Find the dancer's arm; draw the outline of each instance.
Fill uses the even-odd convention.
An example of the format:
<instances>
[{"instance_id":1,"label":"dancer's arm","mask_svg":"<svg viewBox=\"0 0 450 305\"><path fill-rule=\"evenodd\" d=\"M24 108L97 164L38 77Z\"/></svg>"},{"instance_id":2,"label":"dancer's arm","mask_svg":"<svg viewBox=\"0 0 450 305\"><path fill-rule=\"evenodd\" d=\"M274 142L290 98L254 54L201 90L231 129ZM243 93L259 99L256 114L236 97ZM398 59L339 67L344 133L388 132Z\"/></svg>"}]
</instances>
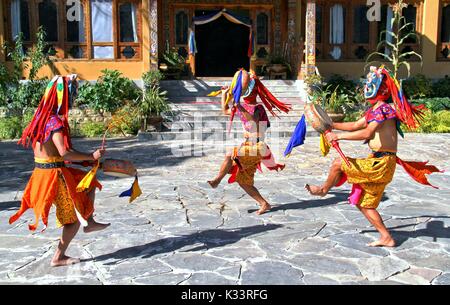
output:
<instances>
[{"instance_id":1,"label":"dancer's arm","mask_svg":"<svg viewBox=\"0 0 450 305\"><path fill-rule=\"evenodd\" d=\"M327 139L330 143L331 141L348 140L369 140L373 138L376 131L381 124L375 121L374 121L370 123L369 123L366 128L359 130L355 131L336 134L332 132L327 134Z\"/></svg>"},{"instance_id":2,"label":"dancer's arm","mask_svg":"<svg viewBox=\"0 0 450 305\"><path fill-rule=\"evenodd\" d=\"M333 129L344 131L355 131L363 129L367 126L366 121L366 120L364 117L354 122L337 123L333 123Z\"/></svg>"},{"instance_id":3,"label":"dancer's arm","mask_svg":"<svg viewBox=\"0 0 450 305\"><path fill-rule=\"evenodd\" d=\"M104 149L97 149L94 153L90 154L79 152L75 150L69 150L65 148L63 136L61 132L53 132L52 140L60 155L62 157L67 161L95 161L99 159L104 155L105 151Z\"/></svg>"}]
</instances>

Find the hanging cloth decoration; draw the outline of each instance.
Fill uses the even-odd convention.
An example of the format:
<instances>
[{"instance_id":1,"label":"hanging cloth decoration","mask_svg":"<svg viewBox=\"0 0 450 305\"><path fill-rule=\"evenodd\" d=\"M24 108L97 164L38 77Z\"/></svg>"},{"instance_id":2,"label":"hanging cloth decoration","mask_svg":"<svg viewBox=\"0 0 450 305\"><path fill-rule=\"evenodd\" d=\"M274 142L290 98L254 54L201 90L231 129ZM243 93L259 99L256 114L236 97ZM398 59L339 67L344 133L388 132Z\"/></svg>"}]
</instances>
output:
<instances>
[{"instance_id":1,"label":"hanging cloth decoration","mask_svg":"<svg viewBox=\"0 0 450 305\"><path fill-rule=\"evenodd\" d=\"M194 26L199 25L203 25L214 21L218 19L223 16L229 21L233 23L238 24L245 26L249 28L249 44L247 54L249 58L253 56L254 50L254 35L252 26L251 22L245 20L241 17L235 15L225 9L217 12L209 15L196 17L193 18L193 22ZM188 44L189 50L189 55L194 56L198 51L196 45L195 34L195 30L190 29Z\"/></svg>"}]
</instances>

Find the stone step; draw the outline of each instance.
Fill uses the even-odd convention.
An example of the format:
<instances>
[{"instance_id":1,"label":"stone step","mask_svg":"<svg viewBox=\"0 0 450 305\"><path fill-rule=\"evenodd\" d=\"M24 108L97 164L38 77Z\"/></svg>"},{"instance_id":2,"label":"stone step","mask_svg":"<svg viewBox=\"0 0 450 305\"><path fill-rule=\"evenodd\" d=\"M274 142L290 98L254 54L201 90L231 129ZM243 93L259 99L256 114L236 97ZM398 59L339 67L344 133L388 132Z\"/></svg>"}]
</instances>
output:
<instances>
[{"instance_id":1,"label":"stone step","mask_svg":"<svg viewBox=\"0 0 450 305\"><path fill-rule=\"evenodd\" d=\"M195 97L201 97L208 98L208 94L212 92L210 91L193 91L185 90L185 88L173 90L166 90L167 92L166 97L170 99L182 98L183 99ZM300 98L301 96L300 92L296 90L288 90L284 89L279 91L271 90L270 90L275 97L279 99L288 98ZM220 97L216 97L219 98L220 100Z\"/></svg>"},{"instance_id":2,"label":"stone step","mask_svg":"<svg viewBox=\"0 0 450 305\"><path fill-rule=\"evenodd\" d=\"M194 96L190 97L173 97L169 98L169 103L174 104L211 104L219 106L221 101L220 97L207 97ZM282 102L287 103L294 105L296 104L300 104L304 105L304 102L302 98L298 96L294 97L287 97L281 98L282 97L277 98ZM260 102L259 98L258 101Z\"/></svg>"},{"instance_id":3,"label":"stone step","mask_svg":"<svg viewBox=\"0 0 450 305\"><path fill-rule=\"evenodd\" d=\"M209 87L220 87L224 85L229 85L233 79L230 78L223 79L207 80L202 79L190 80L164 80L160 83L162 87L175 87L194 86L206 88ZM288 80L267 80L261 79L262 83L267 87L286 86L300 86L304 83L302 81Z\"/></svg>"},{"instance_id":4,"label":"stone step","mask_svg":"<svg viewBox=\"0 0 450 305\"><path fill-rule=\"evenodd\" d=\"M183 115L178 115L171 117L165 117L166 121L173 122L194 122L200 120L204 122L214 121L223 122L227 122L230 120L230 116L222 115L215 113L211 115L206 115L203 113L198 113L197 115L194 113L188 113ZM284 114L280 115L280 119L272 117L273 116L269 117L270 121L273 122L279 121L282 122L290 121L289 122L295 121L295 122L299 120L304 113L299 111L297 112L293 112L288 114ZM239 118L236 118L235 122L237 122L240 124Z\"/></svg>"},{"instance_id":5,"label":"stone step","mask_svg":"<svg viewBox=\"0 0 450 305\"><path fill-rule=\"evenodd\" d=\"M242 131L231 131L229 135L226 130L218 131L209 131L205 130L200 133L195 133L192 129L187 131L178 131L156 132L140 132L138 135L138 139L141 141L172 141L194 140L203 141L207 140L224 141L228 139L234 139L232 138L242 139L244 132ZM291 138L294 128L291 130L269 130L266 134L267 138L275 137L282 138ZM307 132L307 136L316 136L319 134L311 128L308 128Z\"/></svg>"}]
</instances>

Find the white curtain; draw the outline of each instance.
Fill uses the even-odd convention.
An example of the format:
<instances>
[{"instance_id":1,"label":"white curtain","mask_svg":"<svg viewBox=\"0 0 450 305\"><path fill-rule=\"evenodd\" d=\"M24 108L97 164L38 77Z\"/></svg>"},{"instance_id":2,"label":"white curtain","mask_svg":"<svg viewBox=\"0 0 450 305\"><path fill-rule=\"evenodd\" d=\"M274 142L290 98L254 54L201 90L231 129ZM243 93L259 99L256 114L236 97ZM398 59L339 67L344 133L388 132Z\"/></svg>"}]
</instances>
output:
<instances>
[{"instance_id":1,"label":"white curtain","mask_svg":"<svg viewBox=\"0 0 450 305\"><path fill-rule=\"evenodd\" d=\"M92 34L92 38L93 42L113 42L113 27L112 4L112 0L91 0L91 14ZM114 58L114 48L111 46L94 46L94 58Z\"/></svg>"},{"instance_id":2,"label":"white curtain","mask_svg":"<svg viewBox=\"0 0 450 305\"><path fill-rule=\"evenodd\" d=\"M333 45L344 44L344 32L345 28L344 23L345 23L344 16L344 7L340 4L336 4L330 8L330 44ZM340 59L342 55L341 47L335 45L333 49L329 54L336 60Z\"/></svg>"},{"instance_id":3,"label":"white curtain","mask_svg":"<svg viewBox=\"0 0 450 305\"><path fill-rule=\"evenodd\" d=\"M21 13L20 8L20 0L12 0L11 5L11 32L13 40L16 40L17 37L21 31L21 22L20 17Z\"/></svg>"},{"instance_id":4,"label":"white curtain","mask_svg":"<svg viewBox=\"0 0 450 305\"><path fill-rule=\"evenodd\" d=\"M132 3L131 6L131 14L133 29L133 34L134 42L138 42L137 31L137 22L136 9L136 5Z\"/></svg>"},{"instance_id":5,"label":"white curtain","mask_svg":"<svg viewBox=\"0 0 450 305\"><path fill-rule=\"evenodd\" d=\"M390 32L393 30L392 25L392 20L394 16L393 9L388 4L387 11L386 30L386 41L390 42L391 44L393 41L393 36L388 33L389 32ZM389 47L385 47L385 54L389 56L391 53Z\"/></svg>"}]
</instances>

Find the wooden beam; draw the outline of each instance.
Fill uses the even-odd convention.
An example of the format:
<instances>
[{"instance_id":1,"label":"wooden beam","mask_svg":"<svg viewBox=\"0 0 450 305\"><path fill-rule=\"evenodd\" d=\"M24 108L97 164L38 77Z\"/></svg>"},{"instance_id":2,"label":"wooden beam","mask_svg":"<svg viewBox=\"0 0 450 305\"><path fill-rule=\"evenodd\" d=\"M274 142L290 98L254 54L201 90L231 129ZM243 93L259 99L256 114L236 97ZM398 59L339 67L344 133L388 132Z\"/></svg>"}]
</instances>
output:
<instances>
[{"instance_id":1,"label":"wooden beam","mask_svg":"<svg viewBox=\"0 0 450 305\"><path fill-rule=\"evenodd\" d=\"M150 0L149 14L150 18L149 17L150 29L150 67L153 71L158 69L158 1L156 0Z\"/></svg>"},{"instance_id":2,"label":"wooden beam","mask_svg":"<svg viewBox=\"0 0 450 305\"><path fill-rule=\"evenodd\" d=\"M151 63L150 62L150 33L151 29L150 28L149 5L149 0L142 0L142 12L141 16L142 20L142 46L141 57L143 61L143 70L142 72L144 73L150 70Z\"/></svg>"}]
</instances>

